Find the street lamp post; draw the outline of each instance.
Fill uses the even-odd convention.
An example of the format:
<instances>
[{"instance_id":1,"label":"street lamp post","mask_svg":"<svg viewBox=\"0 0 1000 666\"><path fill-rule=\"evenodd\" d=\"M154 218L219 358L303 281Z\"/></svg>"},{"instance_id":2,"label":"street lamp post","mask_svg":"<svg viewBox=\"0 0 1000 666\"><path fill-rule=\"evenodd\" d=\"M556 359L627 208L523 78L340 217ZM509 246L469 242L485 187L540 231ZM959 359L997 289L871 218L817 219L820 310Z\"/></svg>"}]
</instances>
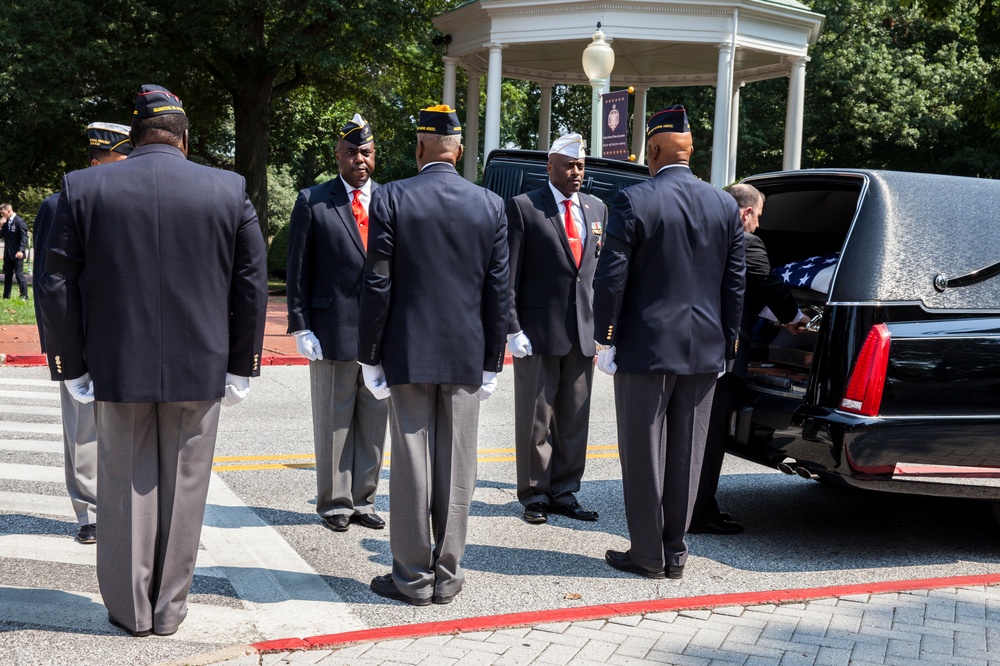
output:
<instances>
[{"instance_id":1,"label":"street lamp post","mask_svg":"<svg viewBox=\"0 0 1000 666\"><path fill-rule=\"evenodd\" d=\"M602 129L603 117L601 105L601 94L613 69L615 61L615 55L613 49L605 40L605 35L601 29L601 23L597 22L597 31L593 34L591 43L585 48L582 58L583 69L593 88L592 105L592 126L590 155L594 157L602 157Z\"/></svg>"}]
</instances>

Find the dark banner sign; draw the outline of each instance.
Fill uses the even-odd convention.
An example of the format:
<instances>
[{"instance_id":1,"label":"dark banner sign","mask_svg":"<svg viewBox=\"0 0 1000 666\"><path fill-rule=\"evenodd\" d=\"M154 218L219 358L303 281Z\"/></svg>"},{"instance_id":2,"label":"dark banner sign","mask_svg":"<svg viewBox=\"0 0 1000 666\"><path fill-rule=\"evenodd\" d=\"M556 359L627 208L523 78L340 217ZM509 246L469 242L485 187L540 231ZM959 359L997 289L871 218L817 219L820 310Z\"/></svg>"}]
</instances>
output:
<instances>
[{"instance_id":1,"label":"dark banner sign","mask_svg":"<svg viewBox=\"0 0 1000 666\"><path fill-rule=\"evenodd\" d=\"M629 155L627 141L628 113L628 90L622 90L602 95L603 119L602 142L602 156L609 159L628 160Z\"/></svg>"}]
</instances>

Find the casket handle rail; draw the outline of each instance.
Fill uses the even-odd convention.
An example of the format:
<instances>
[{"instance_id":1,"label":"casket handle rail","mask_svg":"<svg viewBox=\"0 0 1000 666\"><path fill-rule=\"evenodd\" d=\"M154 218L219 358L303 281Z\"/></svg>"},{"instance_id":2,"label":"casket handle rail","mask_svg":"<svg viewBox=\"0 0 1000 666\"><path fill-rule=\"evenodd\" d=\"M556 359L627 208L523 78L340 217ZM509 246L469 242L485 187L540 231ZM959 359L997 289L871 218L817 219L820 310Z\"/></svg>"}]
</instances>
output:
<instances>
[{"instance_id":1,"label":"casket handle rail","mask_svg":"<svg viewBox=\"0 0 1000 666\"><path fill-rule=\"evenodd\" d=\"M944 292L947 288L952 288L968 286L979 283L994 277L1000 274L1000 261L982 268L968 273L959 277L949 278L941 274L935 276L933 282L935 289L939 292Z\"/></svg>"}]
</instances>

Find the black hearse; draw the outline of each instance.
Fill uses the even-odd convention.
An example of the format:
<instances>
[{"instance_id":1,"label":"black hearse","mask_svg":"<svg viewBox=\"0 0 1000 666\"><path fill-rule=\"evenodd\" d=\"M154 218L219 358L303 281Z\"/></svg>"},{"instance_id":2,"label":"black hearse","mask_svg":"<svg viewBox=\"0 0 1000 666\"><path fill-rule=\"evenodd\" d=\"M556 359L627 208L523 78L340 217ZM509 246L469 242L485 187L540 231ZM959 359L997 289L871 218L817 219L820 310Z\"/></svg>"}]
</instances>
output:
<instances>
[{"instance_id":1,"label":"black hearse","mask_svg":"<svg viewBox=\"0 0 1000 666\"><path fill-rule=\"evenodd\" d=\"M873 170L806 170L755 175L745 180L767 196L760 234L775 271L789 282L801 308L812 317L807 332L793 335L762 318L755 339L747 386L729 420L729 452L792 474L877 490L1000 500L1000 214L1000 181ZM616 192L639 176L639 166L601 162L593 177L605 192ZM525 172L521 184L544 183L545 154L519 151L516 160ZM514 166L514 156L496 152L486 166L485 186L495 186L491 171ZM507 198L532 187L495 189Z\"/></svg>"}]
</instances>

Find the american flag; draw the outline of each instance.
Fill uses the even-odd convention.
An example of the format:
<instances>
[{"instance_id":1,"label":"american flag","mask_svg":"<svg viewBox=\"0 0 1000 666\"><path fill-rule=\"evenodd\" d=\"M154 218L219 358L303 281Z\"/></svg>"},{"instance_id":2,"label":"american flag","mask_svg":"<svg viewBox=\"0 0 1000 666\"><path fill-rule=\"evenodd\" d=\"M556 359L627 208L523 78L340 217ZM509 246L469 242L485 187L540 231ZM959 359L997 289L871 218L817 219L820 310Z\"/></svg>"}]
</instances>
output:
<instances>
[{"instance_id":1,"label":"american flag","mask_svg":"<svg viewBox=\"0 0 1000 666\"><path fill-rule=\"evenodd\" d=\"M773 268L772 272L782 278L789 286L800 289L811 289L826 293L829 289L830 280L839 257L839 252L831 254L811 257L807 259L797 261Z\"/></svg>"}]
</instances>

